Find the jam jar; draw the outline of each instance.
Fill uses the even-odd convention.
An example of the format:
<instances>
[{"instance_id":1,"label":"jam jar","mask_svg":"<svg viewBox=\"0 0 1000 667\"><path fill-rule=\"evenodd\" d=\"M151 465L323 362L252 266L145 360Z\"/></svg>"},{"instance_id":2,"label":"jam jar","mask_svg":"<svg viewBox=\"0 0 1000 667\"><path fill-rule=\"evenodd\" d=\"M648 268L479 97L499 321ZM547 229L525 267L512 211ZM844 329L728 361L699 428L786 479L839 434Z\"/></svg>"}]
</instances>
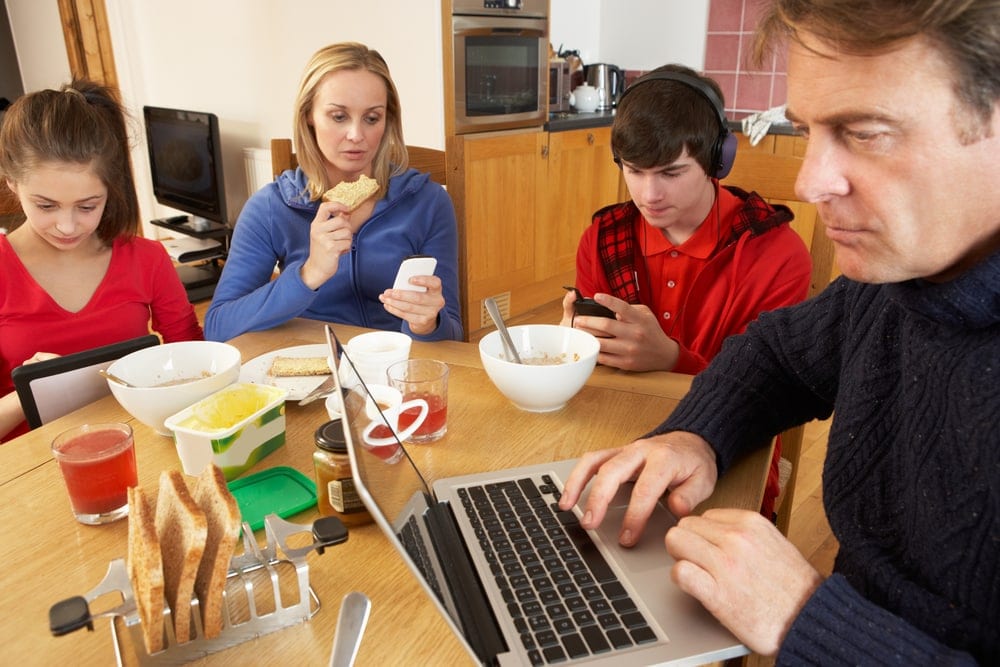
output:
<instances>
[{"instance_id":1,"label":"jam jar","mask_svg":"<svg viewBox=\"0 0 1000 667\"><path fill-rule=\"evenodd\" d=\"M315 432L316 449L313 456L317 489L317 508L321 515L337 517L348 527L369 523L373 520L357 494L351 472L351 467L344 435L342 422L338 419L323 423Z\"/></svg>"}]
</instances>

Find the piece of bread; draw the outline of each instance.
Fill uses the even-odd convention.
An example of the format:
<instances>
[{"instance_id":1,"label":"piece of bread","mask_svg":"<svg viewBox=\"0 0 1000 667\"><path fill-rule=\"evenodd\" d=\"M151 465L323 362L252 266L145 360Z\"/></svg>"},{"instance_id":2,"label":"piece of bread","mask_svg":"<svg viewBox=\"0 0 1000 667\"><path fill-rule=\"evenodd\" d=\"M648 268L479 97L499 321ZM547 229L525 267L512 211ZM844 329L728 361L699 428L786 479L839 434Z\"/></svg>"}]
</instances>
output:
<instances>
[{"instance_id":1,"label":"piece of bread","mask_svg":"<svg viewBox=\"0 0 1000 667\"><path fill-rule=\"evenodd\" d=\"M239 507L228 487L222 470L213 463L208 465L196 479L192 493L194 499L207 519L207 539L195 583L195 588L200 604L205 639L213 639L221 633L223 621L222 607L224 591L231 559L240 533L241 524Z\"/></svg>"},{"instance_id":2,"label":"piece of bread","mask_svg":"<svg viewBox=\"0 0 1000 667\"><path fill-rule=\"evenodd\" d=\"M325 357L297 357L275 356L267 374L272 377L285 377L329 375L331 371Z\"/></svg>"},{"instance_id":3,"label":"piece of bread","mask_svg":"<svg viewBox=\"0 0 1000 667\"><path fill-rule=\"evenodd\" d=\"M172 613L176 641L179 645L188 642L192 637L191 603L195 581L207 538L207 523L205 515L191 496L182 474L174 469L161 472L158 498L155 517L156 532L160 543L163 566L165 599Z\"/></svg>"},{"instance_id":4,"label":"piece of bread","mask_svg":"<svg viewBox=\"0 0 1000 667\"><path fill-rule=\"evenodd\" d=\"M351 182L343 181L323 194L323 200L337 202L346 206L350 211L354 211L364 202L375 195L379 190L378 181L362 174L357 181Z\"/></svg>"},{"instance_id":5,"label":"piece of bread","mask_svg":"<svg viewBox=\"0 0 1000 667\"><path fill-rule=\"evenodd\" d=\"M148 498L140 486L128 488L129 517L128 522L128 548L127 569L138 611L143 638L147 653L151 655L164 649L164 575L159 541L156 530L154 514Z\"/></svg>"}]
</instances>

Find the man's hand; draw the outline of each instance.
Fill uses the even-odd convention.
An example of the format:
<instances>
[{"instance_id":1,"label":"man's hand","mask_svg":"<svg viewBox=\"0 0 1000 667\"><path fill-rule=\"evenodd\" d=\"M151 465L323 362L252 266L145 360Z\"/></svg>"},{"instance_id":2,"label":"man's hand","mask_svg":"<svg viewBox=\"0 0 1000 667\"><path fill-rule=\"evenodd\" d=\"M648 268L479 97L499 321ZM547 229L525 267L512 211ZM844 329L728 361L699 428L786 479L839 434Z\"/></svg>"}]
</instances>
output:
<instances>
[{"instance_id":1,"label":"man's hand","mask_svg":"<svg viewBox=\"0 0 1000 667\"><path fill-rule=\"evenodd\" d=\"M679 345L664 333L655 314L645 305L633 305L607 294L599 293L594 295L594 300L615 312L616 319L578 315L572 322L574 327L588 332L599 338L600 350L597 361L601 364L630 371L673 370L679 355ZM566 322L567 304L572 315L572 301L569 294L563 300L564 317L562 323Z\"/></svg>"},{"instance_id":2,"label":"man's hand","mask_svg":"<svg viewBox=\"0 0 1000 667\"><path fill-rule=\"evenodd\" d=\"M703 515L683 517L666 535L665 542L668 552L676 561L671 573L673 581L683 590L699 600L714 616L752 650L763 655L772 655L776 653L796 616L822 581L822 577L781 533L758 512L732 509L712 509Z\"/></svg>"},{"instance_id":3,"label":"man's hand","mask_svg":"<svg viewBox=\"0 0 1000 667\"><path fill-rule=\"evenodd\" d=\"M667 506L675 516L686 516L699 503L711 494L717 480L717 466L714 452L705 440L691 433L674 432L636 441L622 448L590 452L583 456L566 481L559 505L564 511L572 508L578 501L585 486L591 481L591 487L581 523L587 529L597 528L603 520L609 505L622 483L635 480L628 507L624 515L618 541L624 546L631 546L637 543L656 504L668 489Z\"/></svg>"}]
</instances>

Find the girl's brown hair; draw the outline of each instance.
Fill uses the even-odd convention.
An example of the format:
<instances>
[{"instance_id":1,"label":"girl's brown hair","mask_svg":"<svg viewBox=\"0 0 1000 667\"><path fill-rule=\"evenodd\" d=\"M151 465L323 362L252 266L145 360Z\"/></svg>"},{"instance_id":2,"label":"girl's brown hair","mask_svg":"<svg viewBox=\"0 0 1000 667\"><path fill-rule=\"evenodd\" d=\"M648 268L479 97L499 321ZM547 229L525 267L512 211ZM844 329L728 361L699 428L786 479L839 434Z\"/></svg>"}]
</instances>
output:
<instances>
[{"instance_id":1,"label":"girl's brown hair","mask_svg":"<svg viewBox=\"0 0 1000 667\"><path fill-rule=\"evenodd\" d=\"M42 90L21 96L5 111L0 129L0 177L19 184L31 171L46 163L89 164L108 190L107 201L96 234L107 245L119 237L130 238L137 233L140 215L130 157L126 112L112 89L87 80L75 80L58 90Z\"/></svg>"}]
</instances>

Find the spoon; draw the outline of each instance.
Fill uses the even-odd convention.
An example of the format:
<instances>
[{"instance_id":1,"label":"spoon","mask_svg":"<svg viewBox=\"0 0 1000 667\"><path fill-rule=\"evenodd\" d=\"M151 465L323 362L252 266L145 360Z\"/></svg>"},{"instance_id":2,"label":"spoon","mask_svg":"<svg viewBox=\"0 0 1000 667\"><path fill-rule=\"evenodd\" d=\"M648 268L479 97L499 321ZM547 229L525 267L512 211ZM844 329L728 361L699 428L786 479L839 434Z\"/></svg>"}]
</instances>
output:
<instances>
[{"instance_id":1,"label":"spoon","mask_svg":"<svg viewBox=\"0 0 1000 667\"><path fill-rule=\"evenodd\" d=\"M137 388L137 386L130 383L111 373L104 369L98 369L98 373L102 376L111 381L124 386L132 388Z\"/></svg>"},{"instance_id":2,"label":"spoon","mask_svg":"<svg viewBox=\"0 0 1000 667\"><path fill-rule=\"evenodd\" d=\"M516 364L521 364L522 362L516 350L495 300L491 297L487 297L484 301L488 311L498 330L505 348Z\"/></svg>"},{"instance_id":3,"label":"spoon","mask_svg":"<svg viewBox=\"0 0 1000 667\"><path fill-rule=\"evenodd\" d=\"M329 663L329 667L351 667L355 660L363 632L367 623L371 606L370 599L363 593L356 591L348 594L343 598L337 622L331 655Z\"/></svg>"}]
</instances>

